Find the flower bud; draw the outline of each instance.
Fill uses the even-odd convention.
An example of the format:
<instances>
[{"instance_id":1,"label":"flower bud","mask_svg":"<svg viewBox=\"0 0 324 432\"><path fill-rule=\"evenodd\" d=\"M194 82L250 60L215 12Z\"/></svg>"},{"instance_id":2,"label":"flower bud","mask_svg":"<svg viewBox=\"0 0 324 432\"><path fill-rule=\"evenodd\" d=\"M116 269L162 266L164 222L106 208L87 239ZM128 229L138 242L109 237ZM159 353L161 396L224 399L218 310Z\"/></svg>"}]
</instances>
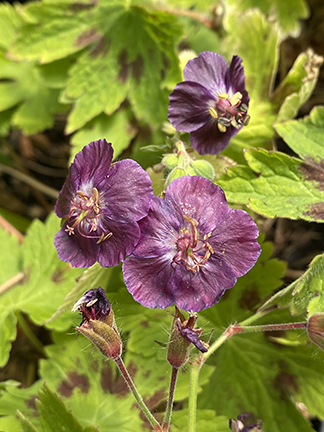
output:
<instances>
[{"instance_id":1,"label":"flower bud","mask_svg":"<svg viewBox=\"0 0 324 432\"><path fill-rule=\"evenodd\" d=\"M162 160L162 165L166 167L167 169L171 170L177 167L178 163L178 158L176 154L172 153L165 155Z\"/></svg>"},{"instance_id":2,"label":"flower bud","mask_svg":"<svg viewBox=\"0 0 324 432\"><path fill-rule=\"evenodd\" d=\"M190 165L193 169L195 173L194 175L198 175L202 177L206 178L212 181L213 181L215 176L215 172L213 167L208 161L204 160L193 160Z\"/></svg>"},{"instance_id":3,"label":"flower bud","mask_svg":"<svg viewBox=\"0 0 324 432\"><path fill-rule=\"evenodd\" d=\"M202 332L202 329L194 328L197 318L197 314L191 313L188 320L186 320L180 310L176 307L171 333L169 341L167 359L173 368L179 368L185 364L189 358L190 344L192 343L202 352L207 352L208 346L206 343L200 341L199 337Z\"/></svg>"},{"instance_id":4,"label":"flower bud","mask_svg":"<svg viewBox=\"0 0 324 432\"><path fill-rule=\"evenodd\" d=\"M246 423L249 423L250 418L250 414L246 413L247 414L242 414L238 415L237 420L233 419L230 419L229 424L232 432L262 432L262 423L259 419L256 423L247 425Z\"/></svg>"},{"instance_id":5,"label":"flower bud","mask_svg":"<svg viewBox=\"0 0 324 432\"><path fill-rule=\"evenodd\" d=\"M309 319L307 323L307 332L309 337L313 343L314 343L323 350L324 350L324 313L314 313Z\"/></svg>"},{"instance_id":6,"label":"flower bud","mask_svg":"<svg viewBox=\"0 0 324 432\"><path fill-rule=\"evenodd\" d=\"M79 327L75 328L96 345L99 350L107 357L114 360L121 356L122 352L122 344L118 330L115 324L114 315L112 309L103 289L100 286L99 288L90 290L76 303L72 309L73 312L79 310L82 316L82 321Z\"/></svg>"}]
</instances>

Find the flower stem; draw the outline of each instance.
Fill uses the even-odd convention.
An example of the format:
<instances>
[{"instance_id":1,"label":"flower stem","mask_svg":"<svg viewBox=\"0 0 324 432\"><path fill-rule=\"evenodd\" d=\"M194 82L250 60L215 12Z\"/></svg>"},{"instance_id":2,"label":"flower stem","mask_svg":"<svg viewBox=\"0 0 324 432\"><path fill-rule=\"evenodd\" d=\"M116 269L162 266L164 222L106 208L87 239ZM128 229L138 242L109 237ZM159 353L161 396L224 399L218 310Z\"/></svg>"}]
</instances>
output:
<instances>
[{"instance_id":1,"label":"flower stem","mask_svg":"<svg viewBox=\"0 0 324 432\"><path fill-rule=\"evenodd\" d=\"M303 329L307 327L307 322L297 322L293 323L273 324L268 324L256 326L243 326L239 324L230 326L234 334L239 333L244 333L268 331L275 331L288 330Z\"/></svg>"},{"instance_id":2,"label":"flower stem","mask_svg":"<svg viewBox=\"0 0 324 432\"><path fill-rule=\"evenodd\" d=\"M145 404L134 383L126 368L124 363L120 356L114 360L129 389L133 394L141 410L156 432L162 432L161 426L159 424L148 408Z\"/></svg>"},{"instance_id":3,"label":"flower stem","mask_svg":"<svg viewBox=\"0 0 324 432\"><path fill-rule=\"evenodd\" d=\"M177 378L179 369L173 367L172 370L170 385L169 393L168 398L165 415L163 422L162 427L163 432L168 432L170 427L172 413L173 405L174 393L175 391Z\"/></svg>"},{"instance_id":4,"label":"flower stem","mask_svg":"<svg viewBox=\"0 0 324 432\"><path fill-rule=\"evenodd\" d=\"M16 311L15 314L17 318L19 325L23 332L30 341L33 346L46 358L47 356L44 349L43 345L40 341L35 335L28 325L25 319L21 313L20 311Z\"/></svg>"},{"instance_id":5,"label":"flower stem","mask_svg":"<svg viewBox=\"0 0 324 432\"><path fill-rule=\"evenodd\" d=\"M200 370L203 363L199 362L196 362L191 365L190 372L189 390L188 413L188 432L196 432L196 413L197 405L198 383Z\"/></svg>"}]
</instances>

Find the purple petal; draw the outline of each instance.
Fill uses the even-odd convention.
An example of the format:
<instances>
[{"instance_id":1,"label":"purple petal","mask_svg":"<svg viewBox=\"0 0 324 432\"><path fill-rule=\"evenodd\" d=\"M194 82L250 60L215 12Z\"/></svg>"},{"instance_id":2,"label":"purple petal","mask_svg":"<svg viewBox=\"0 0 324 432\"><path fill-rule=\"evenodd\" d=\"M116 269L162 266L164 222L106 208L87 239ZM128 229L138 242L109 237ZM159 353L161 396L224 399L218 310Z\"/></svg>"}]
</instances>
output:
<instances>
[{"instance_id":1,"label":"purple petal","mask_svg":"<svg viewBox=\"0 0 324 432\"><path fill-rule=\"evenodd\" d=\"M108 233L112 231L113 235L109 239L105 240L96 246L100 249L98 260L101 266L106 267L115 266L125 259L126 255L131 254L135 247L140 237L140 230L138 224L135 222L121 223L113 221L104 221L104 231Z\"/></svg>"},{"instance_id":2,"label":"purple petal","mask_svg":"<svg viewBox=\"0 0 324 432\"><path fill-rule=\"evenodd\" d=\"M215 98L204 86L194 82L183 82L178 84L177 84L174 90L169 97L170 101L168 115L169 120L175 128L181 132L191 132L203 126L208 120L211 117L209 113L209 107L215 105Z\"/></svg>"},{"instance_id":3,"label":"purple petal","mask_svg":"<svg viewBox=\"0 0 324 432\"><path fill-rule=\"evenodd\" d=\"M227 90L232 89L233 94L238 91L242 93L243 97L242 102L248 105L249 101L248 95L245 89L245 79L244 68L242 64L242 60L239 56L235 55L232 59L229 69L226 75L226 84Z\"/></svg>"},{"instance_id":4,"label":"purple petal","mask_svg":"<svg viewBox=\"0 0 324 432\"><path fill-rule=\"evenodd\" d=\"M199 56L189 61L184 69L184 77L186 81L192 81L198 83L207 88L211 94L215 96L226 91L225 80L226 73L228 69L228 66L224 58L220 55L216 53L206 51L199 54Z\"/></svg>"},{"instance_id":5,"label":"purple petal","mask_svg":"<svg viewBox=\"0 0 324 432\"><path fill-rule=\"evenodd\" d=\"M174 303L174 299L170 288L174 271L171 265L171 260L164 256L156 258L139 259L131 256L124 261L123 268L124 280L127 288L137 302L141 303L143 306L151 308L160 308L164 309Z\"/></svg>"},{"instance_id":6,"label":"purple petal","mask_svg":"<svg viewBox=\"0 0 324 432\"><path fill-rule=\"evenodd\" d=\"M202 352L207 352L208 350L202 343L199 338L198 334L193 330L189 328L185 328L181 329L181 325L179 329L179 330L182 335L183 336L189 341L187 342L193 343L196 347L196 348Z\"/></svg>"},{"instance_id":7,"label":"purple petal","mask_svg":"<svg viewBox=\"0 0 324 432\"><path fill-rule=\"evenodd\" d=\"M56 248L58 255L61 260L71 264L74 267L80 268L92 266L97 260L98 252L97 239L85 238L77 234L69 236L67 232L64 231L66 227L66 222L60 231L55 235L54 244Z\"/></svg>"},{"instance_id":8,"label":"purple petal","mask_svg":"<svg viewBox=\"0 0 324 432\"><path fill-rule=\"evenodd\" d=\"M222 189L207 179L196 176L191 177L182 177L173 181L168 188L165 195L165 201L180 209L182 214L186 214L199 222L198 230L206 234L214 230L215 227L221 223L228 211L228 206L225 195Z\"/></svg>"},{"instance_id":9,"label":"purple petal","mask_svg":"<svg viewBox=\"0 0 324 432\"><path fill-rule=\"evenodd\" d=\"M83 148L80 152L76 154L74 161L71 166L71 171L77 170L80 177L81 184L92 183L92 186L97 187L103 178L107 176L113 157L113 149L111 143L109 143L104 139L91 142Z\"/></svg>"},{"instance_id":10,"label":"purple petal","mask_svg":"<svg viewBox=\"0 0 324 432\"><path fill-rule=\"evenodd\" d=\"M178 308L184 310L197 312L211 306L219 301L225 290L233 287L236 282L236 278L233 270L227 263L212 255L205 266L200 268L197 274L187 270L183 267L177 266L173 280L172 287L174 294L175 302Z\"/></svg>"},{"instance_id":11,"label":"purple petal","mask_svg":"<svg viewBox=\"0 0 324 432\"><path fill-rule=\"evenodd\" d=\"M211 116L209 120L205 125L199 129L190 133L190 140L193 148L201 155L208 154L214 155L219 153L226 148L229 144L231 138L237 134L239 130L231 126L224 133L219 131L217 124Z\"/></svg>"},{"instance_id":12,"label":"purple petal","mask_svg":"<svg viewBox=\"0 0 324 432\"><path fill-rule=\"evenodd\" d=\"M176 241L179 235L181 218L167 202L158 197L154 197L151 206L148 216L143 219L139 222L141 233L141 238L133 253L133 256L147 258L157 257L162 255L173 249L175 254Z\"/></svg>"},{"instance_id":13,"label":"purple petal","mask_svg":"<svg viewBox=\"0 0 324 432\"><path fill-rule=\"evenodd\" d=\"M104 139L92 142L84 147L81 151L76 154L74 161L70 166L69 173L60 193L55 206L55 212L59 218L65 217L69 212L71 205L71 201L75 195L76 191L80 189L85 184L89 183L90 191L92 191L92 187L96 187L97 183L107 176L108 171L112 160L113 152L112 146Z\"/></svg>"},{"instance_id":14,"label":"purple petal","mask_svg":"<svg viewBox=\"0 0 324 432\"><path fill-rule=\"evenodd\" d=\"M230 266L233 270L236 277L244 275L254 265L258 258L261 250L259 245L256 240L259 234L258 229L252 218L245 212L241 210L230 209L222 223L216 228L209 240L209 242L213 249L215 254Z\"/></svg>"},{"instance_id":15,"label":"purple petal","mask_svg":"<svg viewBox=\"0 0 324 432\"><path fill-rule=\"evenodd\" d=\"M146 216L149 210L153 195L153 191L151 186L152 182L148 174L139 164L132 160L127 159L116 163L109 169L109 175L104 178L98 186L98 190L103 194L103 198L105 202L105 206L102 211L107 218L124 223L139 220Z\"/></svg>"},{"instance_id":16,"label":"purple petal","mask_svg":"<svg viewBox=\"0 0 324 432\"><path fill-rule=\"evenodd\" d=\"M65 217L69 213L71 206L71 201L75 195L77 190L79 189L80 183L79 181L72 181L71 167L65 182L59 194L59 197L55 205L54 210L57 216L61 218Z\"/></svg>"}]
</instances>

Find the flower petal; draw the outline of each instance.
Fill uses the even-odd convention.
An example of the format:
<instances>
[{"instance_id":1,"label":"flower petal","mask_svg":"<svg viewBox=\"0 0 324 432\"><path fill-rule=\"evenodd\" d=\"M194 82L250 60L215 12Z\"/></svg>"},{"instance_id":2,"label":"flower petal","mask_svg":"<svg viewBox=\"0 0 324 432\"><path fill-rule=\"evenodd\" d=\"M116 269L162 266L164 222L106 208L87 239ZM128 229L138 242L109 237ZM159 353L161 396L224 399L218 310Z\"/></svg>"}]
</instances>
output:
<instances>
[{"instance_id":1,"label":"flower petal","mask_svg":"<svg viewBox=\"0 0 324 432\"><path fill-rule=\"evenodd\" d=\"M109 173L98 185L98 189L103 196L105 203L103 210L104 216L112 220L124 223L128 222L137 221L146 216L149 210L153 195L153 191L151 186L152 182L148 174L139 164L132 160L128 159L116 163L110 168Z\"/></svg>"},{"instance_id":2,"label":"flower petal","mask_svg":"<svg viewBox=\"0 0 324 432\"><path fill-rule=\"evenodd\" d=\"M54 244L56 248L58 255L61 260L71 264L74 267L80 268L92 266L97 260L98 252L97 239L93 238L85 238L81 236L77 233L71 236L66 232L64 231L66 227L66 222L60 231L55 235Z\"/></svg>"},{"instance_id":3,"label":"flower petal","mask_svg":"<svg viewBox=\"0 0 324 432\"><path fill-rule=\"evenodd\" d=\"M184 69L184 77L186 81L192 81L198 83L207 88L210 93L215 96L222 93L226 92L225 79L226 73L228 70L228 66L224 58L217 53L205 51L205 52L200 53L198 57L188 61L187 65Z\"/></svg>"},{"instance_id":4,"label":"flower petal","mask_svg":"<svg viewBox=\"0 0 324 432\"><path fill-rule=\"evenodd\" d=\"M190 133L190 140L193 148L201 155L208 154L214 155L219 153L226 148L229 144L230 140L233 136L237 134L238 130L231 126L224 133L219 131L217 124L211 116L209 120L205 125L199 129Z\"/></svg>"},{"instance_id":5,"label":"flower petal","mask_svg":"<svg viewBox=\"0 0 324 432\"><path fill-rule=\"evenodd\" d=\"M202 352L207 352L208 350L203 344L200 340L198 334L193 329L187 328L183 328L182 330L181 326L178 326L179 330L182 335L182 336L186 338L188 342L193 343L196 347L196 348Z\"/></svg>"},{"instance_id":6,"label":"flower petal","mask_svg":"<svg viewBox=\"0 0 324 432\"><path fill-rule=\"evenodd\" d=\"M197 229L206 234L214 230L216 226L220 224L225 217L228 211L228 206L225 195L222 189L207 179L197 176L190 177L182 177L173 181L168 188L165 195L165 201L180 209L182 214L186 214L197 221L199 225Z\"/></svg>"},{"instance_id":7,"label":"flower petal","mask_svg":"<svg viewBox=\"0 0 324 432\"><path fill-rule=\"evenodd\" d=\"M234 95L237 91L241 92L243 96L241 101L247 105L248 105L250 100L247 93L245 89L245 79L244 68L242 64L242 60L239 56L235 55L232 59L231 63L227 72L225 80L226 84L227 92L231 89Z\"/></svg>"},{"instance_id":8,"label":"flower petal","mask_svg":"<svg viewBox=\"0 0 324 432\"><path fill-rule=\"evenodd\" d=\"M113 233L111 237L103 241L97 246L100 250L98 260L101 266L106 267L115 266L125 259L126 255L129 255L134 249L140 237L140 230L138 224L135 222L121 223L113 221L104 221L104 232L109 233Z\"/></svg>"},{"instance_id":9,"label":"flower petal","mask_svg":"<svg viewBox=\"0 0 324 432\"><path fill-rule=\"evenodd\" d=\"M236 277L244 275L255 263L260 255L261 249L256 239L259 234L258 229L252 218L247 213L242 210L234 209L230 209L222 223L216 228L209 240L210 244L214 250L214 254L218 256L232 268Z\"/></svg>"},{"instance_id":10,"label":"flower petal","mask_svg":"<svg viewBox=\"0 0 324 432\"><path fill-rule=\"evenodd\" d=\"M182 221L182 217L175 212L173 207L160 198L155 196L153 199L150 210L147 216L138 223L141 231L141 237L133 253L133 255L139 258L147 258L158 257L168 252L176 247L176 243L179 233L180 227L180 221Z\"/></svg>"},{"instance_id":11,"label":"flower petal","mask_svg":"<svg viewBox=\"0 0 324 432\"><path fill-rule=\"evenodd\" d=\"M127 288L137 302L141 303L143 306L151 308L160 308L164 309L174 303L174 299L170 288L174 271L171 265L171 261L169 257L165 256L154 258L141 259L131 256L124 261L123 268L124 280Z\"/></svg>"},{"instance_id":12,"label":"flower petal","mask_svg":"<svg viewBox=\"0 0 324 432\"><path fill-rule=\"evenodd\" d=\"M79 175L81 184L92 183L92 186L97 187L103 178L107 176L113 157L113 149L111 143L109 143L104 139L91 142L83 148L80 152L76 154L74 161L71 166L71 171L77 170Z\"/></svg>"},{"instance_id":13,"label":"flower petal","mask_svg":"<svg viewBox=\"0 0 324 432\"><path fill-rule=\"evenodd\" d=\"M210 117L209 111L209 107L215 105L215 97L203 86L194 82L183 82L178 84L177 84L174 90L169 97L170 101L168 115L169 120L175 128L181 132L190 132L200 128L207 122Z\"/></svg>"},{"instance_id":14,"label":"flower petal","mask_svg":"<svg viewBox=\"0 0 324 432\"><path fill-rule=\"evenodd\" d=\"M236 278L233 270L227 263L212 255L204 267L201 267L199 271L195 273L186 270L185 267L177 266L172 284L172 288L176 305L180 309L197 312L211 306L219 301L225 290L233 287L236 282Z\"/></svg>"}]
</instances>

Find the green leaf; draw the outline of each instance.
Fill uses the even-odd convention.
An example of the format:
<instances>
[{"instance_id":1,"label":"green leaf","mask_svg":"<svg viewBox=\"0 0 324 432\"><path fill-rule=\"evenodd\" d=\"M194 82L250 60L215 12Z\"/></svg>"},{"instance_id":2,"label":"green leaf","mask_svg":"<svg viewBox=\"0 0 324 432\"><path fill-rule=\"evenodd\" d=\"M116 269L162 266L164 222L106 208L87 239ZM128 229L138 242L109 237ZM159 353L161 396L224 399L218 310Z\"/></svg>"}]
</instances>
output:
<instances>
[{"instance_id":1,"label":"green leaf","mask_svg":"<svg viewBox=\"0 0 324 432\"><path fill-rule=\"evenodd\" d=\"M59 220L55 215L51 215L45 225L39 221L34 221L28 230L23 245L19 247L17 240L0 231L0 236L4 236L2 239L7 248L3 250L1 257L1 264L3 283L21 271L25 276L23 281L1 295L0 310L0 331L1 339L0 364L3 365L7 362L12 340L16 337L16 319L15 311L21 311L29 315L30 319L37 324L42 324L55 313L75 283L75 279L82 273L82 269L74 269L59 260L53 242L54 236L59 229ZM69 312L62 315L47 326L60 330L65 330L71 326L72 314Z\"/></svg>"},{"instance_id":2,"label":"green leaf","mask_svg":"<svg viewBox=\"0 0 324 432\"><path fill-rule=\"evenodd\" d=\"M73 160L76 153L82 149L88 143L105 137L107 141L112 143L114 151L114 160L118 158L123 151L127 149L131 141L136 134L137 130L131 123L132 117L130 110L123 109L117 111L110 116L102 114L95 118L75 134L73 136L71 140L72 145L72 150L70 159Z\"/></svg>"},{"instance_id":3,"label":"green leaf","mask_svg":"<svg viewBox=\"0 0 324 432\"><path fill-rule=\"evenodd\" d=\"M300 25L298 20L307 18L309 14L307 4L304 0L287 0L283 1L277 0L264 0L261 2L257 0L228 0L227 2L232 8L228 11L228 15L234 14L240 14L241 11L245 11L250 8L259 8L263 13L268 15L274 21L278 22L282 33L286 33L294 35L298 34Z\"/></svg>"},{"instance_id":4,"label":"green leaf","mask_svg":"<svg viewBox=\"0 0 324 432\"><path fill-rule=\"evenodd\" d=\"M242 277L238 278L237 282L231 290L228 290L219 303L208 309L199 313L209 321L208 328L213 328L214 324L219 328L223 328L234 322L240 322L251 316L251 313L256 311L266 297L271 294L283 284L281 279L285 276L286 263L277 259L271 258L273 248L271 242L263 242L263 235L261 235L259 240L262 252L256 264L247 274Z\"/></svg>"},{"instance_id":5,"label":"green leaf","mask_svg":"<svg viewBox=\"0 0 324 432\"><path fill-rule=\"evenodd\" d=\"M297 403L304 403L311 414L323 419L324 413L324 404L321 396L324 390L323 367L323 353L319 353L310 363L310 351L304 347L279 347L266 341L264 335L247 335L235 336L222 346L213 362L217 361L217 368L198 400L198 404L205 409L217 407L217 413L235 419L238 413L251 412L257 418L263 420L263 432L281 431L290 432L309 432L313 430L310 424L296 407Z\"/></svg>"},{"instance_id":6,"label":"green leaf","mask_svg":"<svg viewBox=\"0 0 324 432\"><path fill-rule=\"evenodd\" d=\"M269 23L259 9L253 9L237 16L236 14L230 17L229 29L230 33L227 42L227 48L230 53L235 53L243 59L243 64L246 77L246 85L252 104L253 100L256 104L267 99L272 89L273 81L277 70L278 60L278 47L279 41L277 28L273 23Z\"/></svg>"},{"instance_id":7,"label":"green leaf","mask_svg":"<svg viewBox=\"0 0 324 432\"><path fill-rule=\"evenodd\" d=\"M300 315L305 316L306 314L311 315L317 312L324 312L324 303L323 299L324 295L323 291L324 269L324 255L318 255L312 261L308 270L299 278L287 287L281 290L264 303L260 309L261 312L272 306L275 306L279 308L287 308L288 306L292 315Z\"/></svg>"},{"instance_id":8,"label":"green leaf","mask_svg":"<svg viewBox=\"0 0 324 432\"><path fill-rule=\"evenodd\" d=\"M18 410L17 415L18 416L22 427L22 431L25 432L38 432L38 428L37 430L32 423L25 417L24 417L22 413Z\"/></svg>"},{"instance_id":9,"label":"green leaf","mask_svg":"<svg viewBox=\"0 0 324 432\"><path fill-rule=\"evenodd\" d=\"M283 123L275 125L275 128L278 133L291 148L303 159L309 162L312 160L319 164L323 163L324 155L323 132L324 134L324 107L319 106L314 108L311 112L310 115L302 119L296 120L289 120Z\"/></svg>"},{"instance_id":10,"label":"green leaf","mask_svg":"<svg viewBox=\"0 0 324 432\"><path fill-rule=\"evenodd\" d=\"M235 166L227 170L227 176L222 176L217 179L217 184L223 188L228 199L233 202L246 204L257 213L270 217L284 217L294 219L301 218L307 220L322 222L324 218L323 206L324 196L321 186L321 171L320 167L313 166L279 152L268 152L264 150L248 149L243 153L250 167Z\"/></svg>"},{"instance_id":11,"label":"green leaf","mask_svg":"<svg viewBox=\"0 0 324 432\"><path fill-rule=\"evenodd\" d=\"M162 12L149 12L138 7L131 7L115 17L113 31L109 28L105 29L105 34L93 48L85 52L71 69L68 84L61 100L68 102L75 101L75 105L69 117L66 132L70 133L76 130L96 116L103 112L109 115L113 113L127 97L137 118L151 123L155 128L167 117L168 91L163 89L163 85L175 84L181 77L177 58L174 48L174 43L178 40L181 30L173 16ZM167 75L161 86L162 74L166 70ZM102 14L107 11L98 10L98 14ZM170 66L165 70L165 62Z\"/></svg>"},{"instance_id":12,"label":"green leaf","mask_svg":"<svg viewBox=\"0 0 324 432\"><path fill-rule=\"evenodd\" d=\"M48 63L65 57L81 50L101 38L104 29L109 28L118 15L123 12L125 1L111 0L105 8L98 13L99 9L94 3L90 3L78 6L78 4L64 4L54 3L50 4L33 2L26 6L22 9L23 16L27 22L25 26L20 30L18 38L9 53L10 58L19 60L38 61L42 63Z\"/></svg>"},{"instance_id":13,"label":"green leaf","mask_svg":"<svg viewBox=\"0 0 324 432\"><path fill-rule=\"evenodd\" d=\"M32 63L17 63L7 59L0 53L0 80L4 79L0 84L0 111L4 111L19 105L16 110L11 119L12 124L22 129L26 134L30 134L38 132L52 126L54 119L54 114L60 110L60 106L57 101L58 97L58 92L47 87L38 70Z\"/></svg>"},{"instance_id":14,"label":"green leaf","mask_svg":"<svg viewBox=\"0 0 324 432\"><path fill-rule=\"evenodd\" d=\"M229 421L227 417L221 416L216 415L215 411L211 410L203 409L198 409L196 413L196 427L197 431L212 432L229 432ZM180 411L174 411L172 415L172 430L179 431L183 432L187 430L188 414L187 410L182 410Z\"/></svg>"},{"instance_id":15,"label":"green leaf","mask_svg":"<svg viewBox=\"0 0 324 432\"><path fill-rule=\"evenodd\" d=\"M299 55L292 68L276 90L272 98L273 102L281 105L276 122L279 123L285 120L294 118L297 114L299 109L310 97L316 85L319 73L319 69L324 59L315 55L312 50L307 50L306 52Z\"/></svg>"},{"instance_id":16,"label":"green leaf","mask_svg":"<svg viewBox=\"0 0 324 432\"><path fill-rule=\"evenodd\" d=\"M40 416L40 422L44 432L56 432L68 430L70 432L83 432L84 429L75 417L66 407L61 399L44 383L38 394L40 400L35 402Z\"/></svg>"},{"instance_id":17,"label":"green leaf","mask_svg":"<svg viewBox=\"0 0 324 432\"><path fill-rule=\"evenodd\" d=\"M21 27L24 22L20 15L13 6L8 3L2 3L0 6L0 48L8 49L14 41L16 37L17 30Z\"/></svg>"},{"instance_id":18,"label":"green leaf","mask_svg":"<svg viewBox=\"0 0 324 432\"><path fill-rule=\"evenodd\" d=\"M0 228L0 243L7 246L5 248L1 248L0 257L0 282L3 290L5 283L22 271L21 260L21 252L19 243L17 237L9 234L4 230ZM6 307L5 308L7 299L10 295L10 291L14 289L11 286L9 291L1 291L0 314L0 367L3 367L8 361L12 341L16 339L16 329L17 319L13 307L15 303L13 303L10 308Z\"/></svg>"}]
</instances>

